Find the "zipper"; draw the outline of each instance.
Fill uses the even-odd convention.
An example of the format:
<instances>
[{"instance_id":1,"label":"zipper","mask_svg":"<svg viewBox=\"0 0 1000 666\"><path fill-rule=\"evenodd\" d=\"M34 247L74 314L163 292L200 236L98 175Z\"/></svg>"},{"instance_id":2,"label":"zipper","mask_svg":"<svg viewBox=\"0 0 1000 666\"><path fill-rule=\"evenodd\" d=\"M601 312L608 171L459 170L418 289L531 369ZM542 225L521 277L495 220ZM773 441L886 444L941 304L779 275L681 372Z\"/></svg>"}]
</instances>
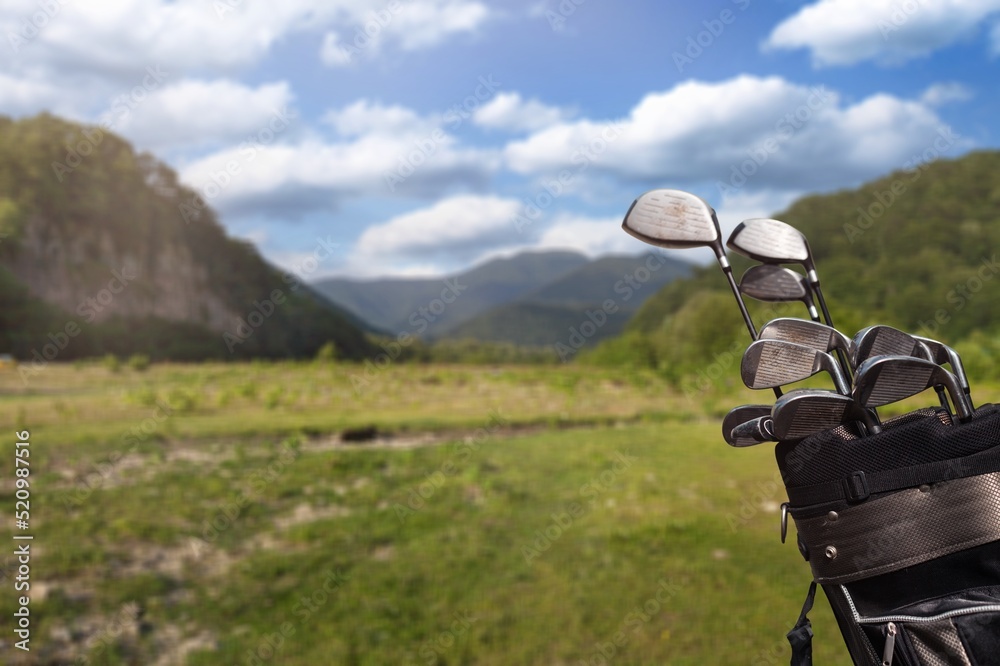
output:
<instances>
[{"instance_id":1,"label":"zipper","mask_svg":"<svg viewBox=\"0 0 1000 666\"><path fill-rule=\"evenodd\" d=\"M862 617L858 611L850 595L845 586L841 585L841 589L847 600L855 621L860 624L910 623L932 622L956 617L984 612L993 612L1000 613L1000 604L986 604L948 611L934 616L924 617L901 615L894 615L874 617Z\"/></svg>"},{"instance_id":2,"label":"zipper","mask_svg":"<svg viewBox=\"0 0 1000 666\"><path fill-rule=\"evenodd\" d=\"M887 633L882 660L882 666L892 666L894 649L897 632L897 627L895 623L889 622L887 626Z\"/></svg>"}]
</instances>

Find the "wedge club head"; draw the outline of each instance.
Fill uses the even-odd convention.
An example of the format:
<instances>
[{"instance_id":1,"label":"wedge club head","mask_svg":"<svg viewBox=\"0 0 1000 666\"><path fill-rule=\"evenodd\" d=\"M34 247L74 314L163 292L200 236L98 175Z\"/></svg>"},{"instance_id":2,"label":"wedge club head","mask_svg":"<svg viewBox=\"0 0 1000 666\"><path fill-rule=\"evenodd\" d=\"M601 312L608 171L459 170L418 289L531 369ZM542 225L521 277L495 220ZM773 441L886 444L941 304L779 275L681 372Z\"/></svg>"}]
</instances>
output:
<instances>
[{"instance_id":1,"label":"wedge club head","mask_svg":"<svg viewBox=\"0 0 1000 666\"><path fill-rule=\"evenodd\" d=\"M898 329L884 325L877 325L867 327L859 331L853 339L854 347L854 352L851 358L856 369L867 360L879 356L910 356L934 361L939 364L943 362L937 359L926 342ZM952 411L943 388L939 386L934 386L940 403L951 415Z\"/></svg>"},{"instance_id":2,"label":"wedge club head","mask_svg":"<svg viewBox=\"0 0 1000 666\"><path fill-rule=\"evenodd\" d=\"M781 441L802 439L818 432L854 422L863 423L868 433L873 434L880 432L881 428L873 415L866 409L857 404L851 397L829 391L801 389L786 394L776 401L773 412L773 433Z\"/></svg>"},{"instance_id":3,"label":"wedge club head","mask_svg":"<svg viewBox=\"0 0 1000 666\"><path fill-rule=\"evenodd\" d=\"M959 382L955 375L929 360L907 356L875 356L865 361L858 367L852 396L856 402L865 407L876 407L905 399L937 385L943 385L947 390L961 422L968 422L973 416L971 406L968 402Z\"/></svg>"},{"instance_id":4,"label":"wedge club head","mask_svg":"<svg viewBox=\"0 0 1000 666\"><path fill-rule=\"evenodd\" d=\"M746 386L754 389L769 388L801 381L822 371L828 372L831 376L838 392L846 395L850 393L850 386L838 363L830 354L805 345L773 339L763 339L751 343L744 354L741 364L741 376Z\"/></svg>"}]
</instances>

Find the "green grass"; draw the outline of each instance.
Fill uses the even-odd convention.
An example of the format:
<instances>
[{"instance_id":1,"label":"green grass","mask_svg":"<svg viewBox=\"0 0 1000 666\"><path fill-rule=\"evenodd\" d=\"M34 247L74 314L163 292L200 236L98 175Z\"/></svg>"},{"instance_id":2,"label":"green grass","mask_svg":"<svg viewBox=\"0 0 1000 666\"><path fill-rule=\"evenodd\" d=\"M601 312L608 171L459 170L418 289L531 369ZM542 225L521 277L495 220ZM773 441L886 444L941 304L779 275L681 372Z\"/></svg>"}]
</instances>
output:
<instances>
[{"instance_id":1,"label":"green grass","mask_svg":"<svg viewBox=\"0 0 1000 666\"><path fill-rule=\"evenodd\" d=\"M66 663L85 654L92 664L147 664L168 653L177 664L250 664L249 649L273 664L598 664L614 648L613 664L786 663L785 633L797 617L810 575L793 544L779 544L777 506L783 499L770 449L732 450L718 435L718 415L732 405L761 399L748 391L706 395L695 406L650 374L624 375L571 366L552 368L391 367L378 374L378 387L354 393L350 377L364 368L307 364L216 365L107 369L101 366L52 366L25 388L14 372L0 376L0 422L9 433L20 418L31 430L33 654L39 663ZM817 664L850 664L828 606L821 600L813 614ZM396 439L345 447L329 435L367 423L397 434ZM0 503L13 506L10 464L0 479ZM7 579L0 614L13 613L14 599ZM170 415L155 419L158 400L170 404ZM22 663L8 641L3 661Z\"/></svg>"}]
</instances>

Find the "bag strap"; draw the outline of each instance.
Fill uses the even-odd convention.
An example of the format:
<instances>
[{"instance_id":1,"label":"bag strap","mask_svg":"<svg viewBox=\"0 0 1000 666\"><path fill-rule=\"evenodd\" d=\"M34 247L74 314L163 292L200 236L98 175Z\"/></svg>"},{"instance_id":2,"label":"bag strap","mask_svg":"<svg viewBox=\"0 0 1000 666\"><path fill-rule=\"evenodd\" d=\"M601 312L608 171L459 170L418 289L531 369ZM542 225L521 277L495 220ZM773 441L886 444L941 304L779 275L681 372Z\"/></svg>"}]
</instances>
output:
<instances>
[{"instance_id":1,"label":"bag strap","mask_svg":"<svg viewBox=\"0 0 1000 666\"><path fill-rule=\"evenodd\" d=\"M853 503L864 501L872 494L884 493L942 481L980 475L1000 471L1000 447L995 447L986 451L959 458L870 473L859 471L852 473L849 477L813 485L786 488L791 505L801 507L832 502L845 501Z\"/></svg>"},{"instance_id":2,"label":"bag strap","mask_svg":"<svg viewBox=\"0 0 1000 666\"><path fill-rule=\"evenodd\" d=\"M817 584L813 581L810 586L798 620L792 630L788 632L787 636L792 652L790 666L812 666L812 642L813 634L810 621L807 616L813 607Z\"/></svg>"}]
</instances>

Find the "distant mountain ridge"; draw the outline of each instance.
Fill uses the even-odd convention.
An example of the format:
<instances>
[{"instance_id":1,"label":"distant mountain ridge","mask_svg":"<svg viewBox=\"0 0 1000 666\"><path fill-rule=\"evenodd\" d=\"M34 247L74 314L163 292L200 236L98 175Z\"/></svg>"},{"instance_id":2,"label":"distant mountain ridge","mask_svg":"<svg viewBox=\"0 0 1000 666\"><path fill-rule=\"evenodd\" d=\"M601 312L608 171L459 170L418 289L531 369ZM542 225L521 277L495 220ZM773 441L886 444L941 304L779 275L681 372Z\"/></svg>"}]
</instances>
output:
<instances>
[{"instance_id":1,"label":"distant mountain ridge","mask_svg":"<svg viewBox=\"0 0 1000 666\"><path fill-rule=\"evenodd\" d=\"M579 339L598 340L620 333L629 317L663 285L690 274L694 268L686 262L653 252L635 256L613 255L592 259L576 252L527 252L507 258L493 260L448 278L404 280L400 279L357 281L338 279L316 282L316 289L349 311L392 336L405 333L431 340L466 339L539 347L552 347L571 356L577 347L571 343Z\"/></svg>"},{"instance_id":2,"label":"distant mountain ridge","mask_svg":"<svg viewBox=\"0 0 1000 666\"><path fill-rule=\"evenodd\" d=\"M320 280L312 285L317 291L377 329L392 335L404 332L420 336L434 336L493 307L512 302L540 286L548 284L588 262L587 258L578 252L527 252L508 258L494 259L457 274L442 278L392 278L360 281L342 278ZM445 307L441 308L435 301L441 301ZM432 304L438 312L431 312Z\"/></svg>"}]
</instances>

